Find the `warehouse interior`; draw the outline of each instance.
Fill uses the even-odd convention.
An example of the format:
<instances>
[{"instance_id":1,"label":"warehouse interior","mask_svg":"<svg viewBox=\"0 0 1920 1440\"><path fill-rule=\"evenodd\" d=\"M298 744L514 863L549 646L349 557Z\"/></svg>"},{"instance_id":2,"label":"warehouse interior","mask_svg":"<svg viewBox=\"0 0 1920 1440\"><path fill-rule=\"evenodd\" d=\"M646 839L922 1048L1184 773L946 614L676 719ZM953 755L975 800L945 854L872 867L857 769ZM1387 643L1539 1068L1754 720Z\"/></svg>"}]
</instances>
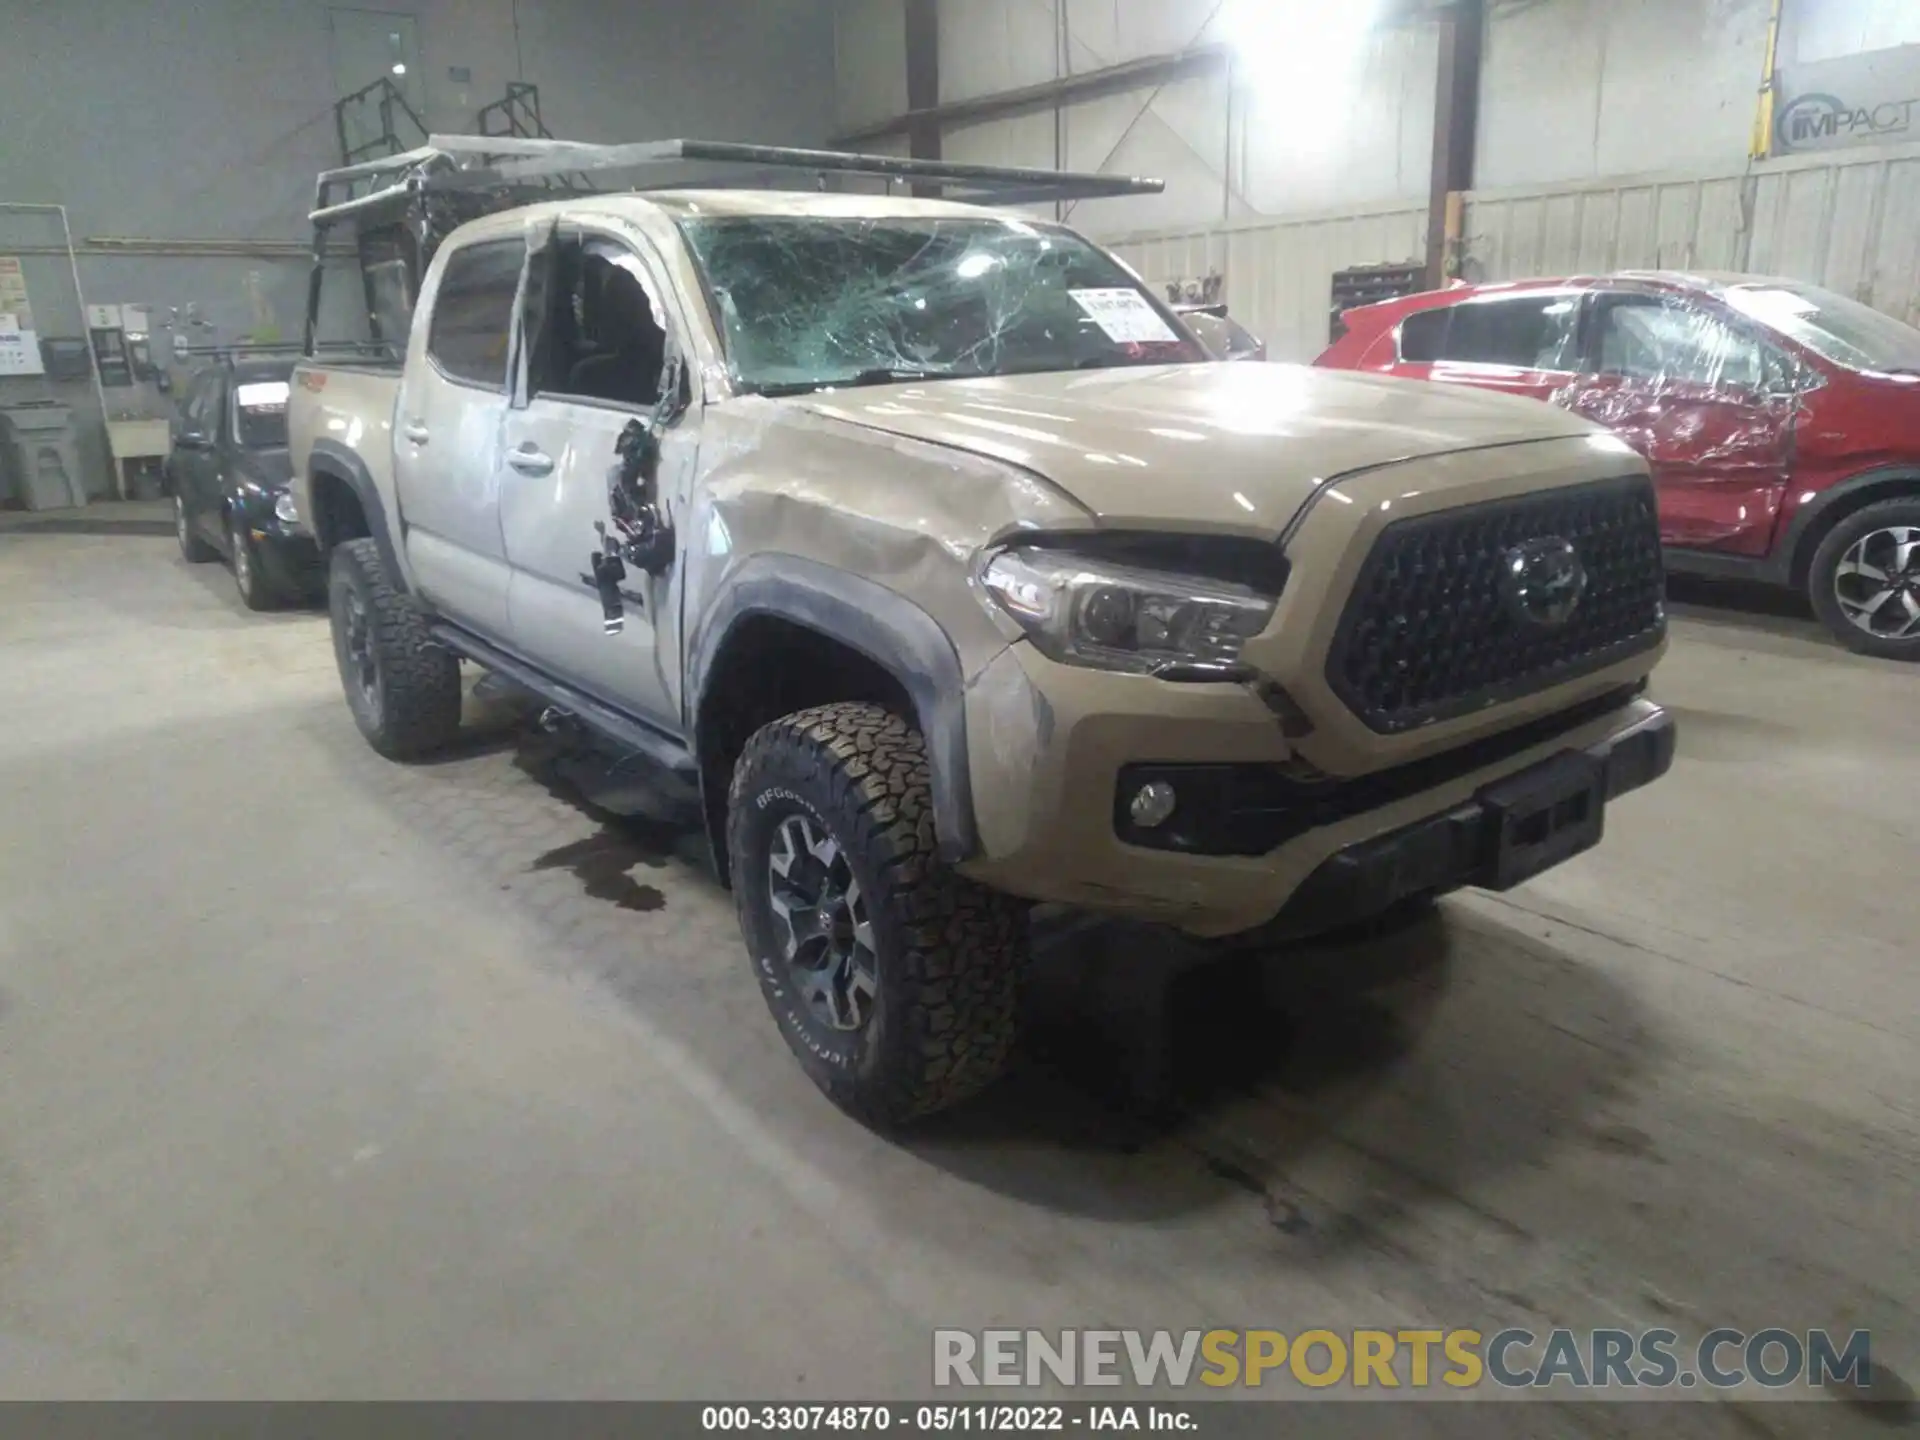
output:
<instances>
[{"instance_id":1,"label":"warehouse interior","mask_svg":"<svg viewBox=\"0 0 1920 1440\"><path fill-rule=\"evenodd\" d=\"M1868 0L376 0L0 0L0 1400L599 1400L890 1406L895 1428L936 1428L928 1404L1150 1399L1188 1405L1219 1433L1515 1434L1872 1435L1920 1425L1920 1045L1920 110L1920 4ZM1589 480L1608 464L1642 484L1654 613L1646 637L1553 672L1594 738L1606 703L1666 736L1641 794L1603 754L1591 825L1518 884L1494 863L1401 887L1363 922L1231 936L1180 907L1230 872L1277 923L1304 876L1502 790L1542 702L1516 683L1321 753L1362 710L1334 674L1363 560L1310 557L1355 492L1407 510ZM758 724L853 703L890 711L921 758L924 862L1018 928L1017 1031L991 1084L907 1123L878 1123L809 1063L759 951L740 849ZM462 585L403 449L453 292L423 239L397 334L334 196L476 194L520 163L541 188L481 216L467 244L526 245L502 296L491 418L416 441L463 506L490 481L494 543L550 490L509 441L546 353L529 319L542 256L626 206L657 314L680 317L644 402L555 431L552 515L585 483L597 508L559 562L595 643L646 646L686 719L685 745L549 650L462 627ZM750 374L748 283L722 284L699 227L761 214L957 226L962 181L1009 195L993 226L1085 255L1076 322L1124 357L978 372L937 368L932 341L812 387ZM996 524L985 493L1140 543L1108 568L1123 586L1209 527L1280 558L1280 579L1228 657L1111 666L1023 619L993 567L1053 521ZM962 1383L938 1361L955 1335L1220 1332L1328 1336L1326 1356L1191 1385L1132 1372L1095 1394L1051 1366ZM384 588L457 686L450 743L398 761L357 698L354 555L391 567ZM1282 845L1213 851L1146 833L1192 808L1133 772L1210 763L1317 797ZM1505 532L1500 626L1582 624L1612 592L1587 531ZM834 554L847 613L909 603L934 640L889 676L882 641L779 630L734 671L716 660L740 615L813 625ZM1367 1383L1340 1344L1398 1335L1510 1337L1467 1381ZM1674 1336L1665 1379L1547 1364L1558 1332ZM1412 343L1421 320L1529 305L1524 357ZM675 140L752 145L654 187L616 147ZM1375 581L1402 634L1481 614L1464 588L1401 595ZM1052 885L1043 835L1093 834L1119 868ZM1640 371L1611 348L1616 315L1687 316ZM670 817L638 759L671 751L698 793ZM622 509L637 433L673 502ZM1269 736L1177 730L1256 695ZM378 454L345 522L323 457ZM1149 692L1169 751L1122 751L1140 718L1104 712ZM273 460L247 455L250 396L272 390ZM830 909L900 872L856 858ZM1255 483L1298 469L1306 498L1279 509ZM794 308L863 282L815 268ZM949 828L953 785L979 818L971 852ZM1522 442L1566 458L1557 477L1509 458ZM740 687L794 663L771 709ZM1017 305L966 356L1013 343ZM869 940L885 1017L896 962ZM881 157L854 173L800 149ZM1827 1343L1869 1362L1818 1373ZM1246 596L1216 575L1178 595Z\"/></svg>"}]
</instances>

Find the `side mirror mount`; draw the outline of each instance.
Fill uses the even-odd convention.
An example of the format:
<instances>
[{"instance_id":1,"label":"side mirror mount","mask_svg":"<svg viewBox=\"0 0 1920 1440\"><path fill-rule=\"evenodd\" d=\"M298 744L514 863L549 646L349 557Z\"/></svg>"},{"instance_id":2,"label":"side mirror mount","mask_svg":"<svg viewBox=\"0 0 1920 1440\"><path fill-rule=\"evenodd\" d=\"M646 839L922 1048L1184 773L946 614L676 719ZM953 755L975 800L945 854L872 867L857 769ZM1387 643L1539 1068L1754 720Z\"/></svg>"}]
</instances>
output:
<instances>
[{"instance_id":1,"label":"side mirror mount","mask_svg":"<svg viewBox=\"0 0 1920 1440\"><path fill-rule=\"evenodd\" d=\"M676 352L669 352L662 370L660 397L652 414L650 428L656 436L660 430L673 423L691 407L693 394L690 369L683 356Z\"/></svg>"}]
</instances>

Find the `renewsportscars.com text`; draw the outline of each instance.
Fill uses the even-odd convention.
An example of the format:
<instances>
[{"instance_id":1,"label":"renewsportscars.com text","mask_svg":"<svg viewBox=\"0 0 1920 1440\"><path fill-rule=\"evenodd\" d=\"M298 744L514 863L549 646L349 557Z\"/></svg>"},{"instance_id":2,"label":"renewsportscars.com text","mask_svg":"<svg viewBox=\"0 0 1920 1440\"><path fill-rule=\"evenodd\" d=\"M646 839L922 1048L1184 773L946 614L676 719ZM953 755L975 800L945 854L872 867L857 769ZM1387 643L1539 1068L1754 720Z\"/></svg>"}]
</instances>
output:
<instances>
[{"instance_id":1,"label":"renewsportscars.com text","mask_svg":"<svg viewBox=\"0 0 1920 1440\"><path fill-rule=\"evenodd\" d=\"M1496 1387L1587 1391L1845 1384L1865 1387L1872 1384L1870 1332L1853 1330L1841 1338L1821 1329L1710 1330L1689 1344L1671 1329L1499 1330L1422 1329L1149 1331L1124 1330L941 1330L934 1332L933 1381L936 1387L1095 1386L1250 1388L1281 1386L1405 1389Z\"/></svg>"}]
</instances>

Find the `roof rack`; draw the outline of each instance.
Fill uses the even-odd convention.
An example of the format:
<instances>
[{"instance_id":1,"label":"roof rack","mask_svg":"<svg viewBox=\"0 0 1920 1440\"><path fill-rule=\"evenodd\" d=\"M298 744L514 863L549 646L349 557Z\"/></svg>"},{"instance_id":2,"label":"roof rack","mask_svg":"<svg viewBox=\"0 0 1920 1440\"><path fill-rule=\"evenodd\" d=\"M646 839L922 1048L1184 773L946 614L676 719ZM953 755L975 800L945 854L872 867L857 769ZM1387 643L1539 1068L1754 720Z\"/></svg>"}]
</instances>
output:
<instances>
[{"instance_id":1,"label":"roof rack","mask_svg":"<svg viewBox=\"0 0 1920 1440\"><path fill-rule=\"evenodd\" d=\"M307 350L301 341L274 342L213 342L173 345L172 352L175 356L198 360L211 359L217 363L240 362L253 359L298 358ZM338 341L318 343L315 350L369 355L382 348L372 342Z\"/></svg>"},{"instance_id":2,"label":"roof rack","mask_svg":"<svg viewBox=\"0 0 1920 1440\"><path fill-rule=\"evenodd\" d=\"M311 220L318 230L427 194L482 190L515 190L554 176L580 176L606 171L648 171L642 183L621 188L636 191L676 189L716 180L688 173L687 167L756 167L755 179L796 189L805 179L824 189L827 176L855 176L941 187L946 199L1004 205L1162 193L1164 181L1137 177L970 164L741 143L682 139L614 145L500 136L436 135L414 150L320 173ZM380 182L357 196L354 188L367 181Z\"/></svg>"}]
</instances>

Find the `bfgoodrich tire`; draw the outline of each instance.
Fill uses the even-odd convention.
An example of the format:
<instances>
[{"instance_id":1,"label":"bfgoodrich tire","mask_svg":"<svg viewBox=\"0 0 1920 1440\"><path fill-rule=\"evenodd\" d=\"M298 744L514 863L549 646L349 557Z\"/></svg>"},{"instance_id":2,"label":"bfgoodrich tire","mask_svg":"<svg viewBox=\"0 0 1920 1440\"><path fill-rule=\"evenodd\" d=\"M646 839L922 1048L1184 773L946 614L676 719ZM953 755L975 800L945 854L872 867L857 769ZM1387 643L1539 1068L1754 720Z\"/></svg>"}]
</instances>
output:
<instances>
[{"instance_id":1,"label":"bfgoodrich tire","mask_svg":"<svg viewBox=\"0 0 1920 1440\"><path fill-rule=\"evenodd\" d=\"M803 711L767 725L750 739L736 767L731 788L728 833L731 872L744 940L769 1008L803 1069L834 1102L866 1124L891 1127L957 1103L1001 1075L1012 1047L1026 955L1025 913L1021 903L967 881L938 861L925 740L907 721L877 705L847 702Z\"/></svg>"},{"instance_id":2,"label":"bfgoodrich tire","mask_svg":"<svg viewBox=\"0 0 1920 1440\"><path fill-rule=\"evenodd\" d=\"M461 706L460 673L456 657L431 639L423 613L388 579L377 545L370 538L342 542L332 553L329 578L329 605L335 654L349 705L363 735L376 751L392 759L416 759L448 745L458 732Z\"/></svg>"},{"instance_id":3,"label":"bfgoodrich tire","mask_svg":"<svg viewBox=\"0 0 1920 1440\"><path fill-rule=\"evenodd\" d=\"M1808 594L1817 614L1843 644L1860 653L1887 659L1920 661L1920 499L1902 498L1869 505L1841 520L1819 545L1808 572Z\"/></svg>"}]
</instances>

